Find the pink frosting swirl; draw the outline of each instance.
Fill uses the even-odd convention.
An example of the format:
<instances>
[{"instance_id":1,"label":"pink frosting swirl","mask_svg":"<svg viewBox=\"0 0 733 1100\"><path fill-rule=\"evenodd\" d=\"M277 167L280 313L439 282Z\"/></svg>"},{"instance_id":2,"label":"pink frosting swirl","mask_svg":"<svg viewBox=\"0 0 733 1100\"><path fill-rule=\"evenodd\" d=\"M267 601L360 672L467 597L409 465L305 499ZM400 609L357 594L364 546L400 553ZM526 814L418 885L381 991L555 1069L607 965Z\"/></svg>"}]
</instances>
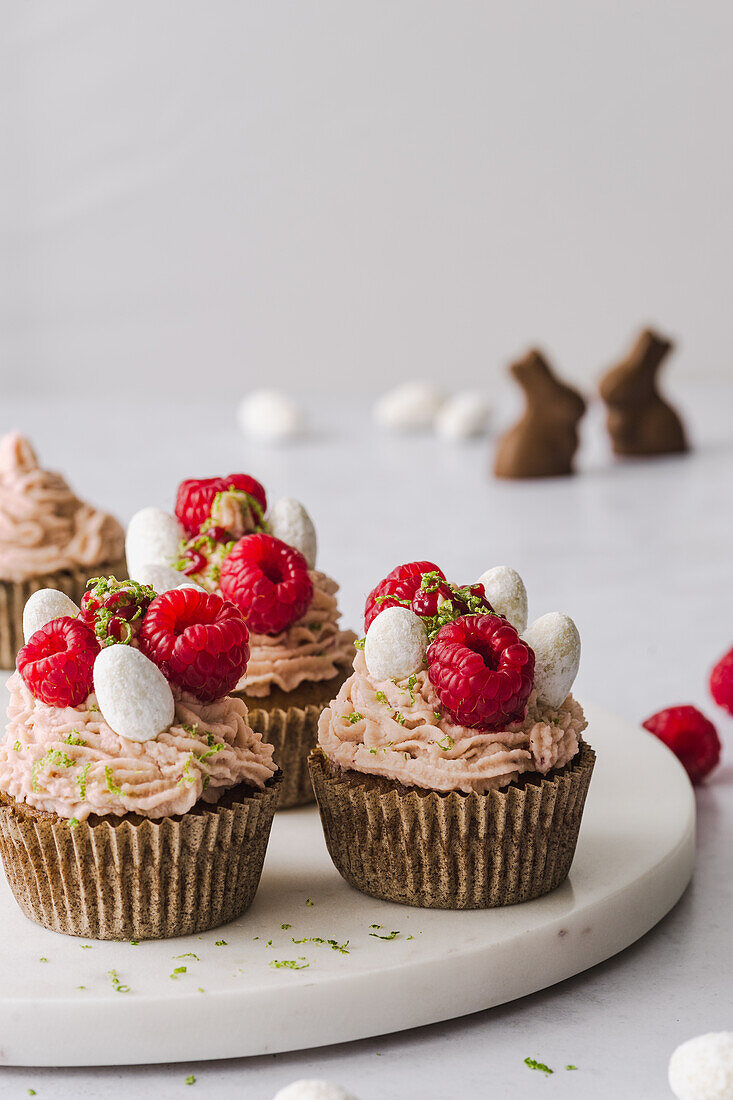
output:
<instances>
[{"instance_id":1,"label":"pink frosting swirl","mask_svg":"<svg viewBox=\"0 0 733 1100\"><path fill-rule=\"evenodd\" d=\"M314 592L312 601L304 616L279 634L273 636L250 634L250 658L245 677L237 687L253 697L265 697L276 686L287 692L292 691L302 682L319 682L331 679L351 663L356 635L351 631L339 630L340 615L336 598L339 586L322 572L310 571Z\"/></svg>"},{"instance_id":2,"label":"pink frosting swirl","mask_svg":"<svg viewBox=\"0 0 733 1100\"><path fill-rule=\"evenodd\" d=\"M36 456L29 442L16 431L0 439L0 578L17 582L67 569L90 567L122 558L124 544L124 529L112 516L78 500L61 475L40 469Z\"/></svg>"},{"instance_id":3,"label":"pink frosting swirl","mask_svg":"<svg viewBox=\"0 0 733 1100\"><path fill-rule=\"evenodd\" d=\"M35 808L82 821L90 815L121 815L132 812L154 819L186 813L200 799L214 804L225 791L243 782L260 789L276 771L272 747L248 726L245 702L228 696L208 705L175 690L175 722L154 740L138 743L119 736L104 722L93 693L81 707L56 708L37 701L16 671L7 683L10 695L6 736L0 744L0 789Z\"/></svg>"},{"instance_id":4,"label":"pink frosting swirl","mask_svg":"<svg viewBox=\"0 0 733 1100\"><path fill-rule=\"evenodd\" d=\"M353 674L343 685L337 697L322 714L319 723L319 744L328 758L342 768L385 777L412 786L439 791L485 792L505 786L525 772L546 773L569 762L578 752L580 737L587 724L582 709L570 694L557 710L537 701L536 692L531 694L525 721L498 731L484 732L454 724L444 712L425 670L406 681L371 681L362 651L356 654Z\"/></svg>"}]
</instances>

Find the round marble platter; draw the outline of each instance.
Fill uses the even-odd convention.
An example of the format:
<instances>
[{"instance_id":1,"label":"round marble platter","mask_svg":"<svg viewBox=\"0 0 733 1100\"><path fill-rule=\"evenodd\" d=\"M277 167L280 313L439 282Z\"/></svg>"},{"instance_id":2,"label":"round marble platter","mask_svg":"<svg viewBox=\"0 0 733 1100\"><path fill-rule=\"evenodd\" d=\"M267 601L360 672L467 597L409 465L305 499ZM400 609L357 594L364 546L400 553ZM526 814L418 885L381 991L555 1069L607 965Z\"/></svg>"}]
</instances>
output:
<instances>
[{"instance_id":1,"label":"round marble platter","mask_svg":"<svg viewBox=\"0 0 733 1100\"><path fill-rule=\"evenodd\" d=\"M359 894L342 881L327 855L317 812L313 807L277 814L259 891L251 909L239 920L210 933L170 941L101 943L64 937L35 926L20 913L4 880L0 881L0 1064L36 1066L124 1065L248 1056L331 1044L411 1028L488 1008L540 990L605 960L643 936L674 906L691 878L694 853L695 799L688 779L674 756L649 733L594 707L588 707L588 739L598 753L576 855L569 879L556 892L536 901L500 910L457 912L422 910L383 903Z\"/></svg>"}]
</instances>

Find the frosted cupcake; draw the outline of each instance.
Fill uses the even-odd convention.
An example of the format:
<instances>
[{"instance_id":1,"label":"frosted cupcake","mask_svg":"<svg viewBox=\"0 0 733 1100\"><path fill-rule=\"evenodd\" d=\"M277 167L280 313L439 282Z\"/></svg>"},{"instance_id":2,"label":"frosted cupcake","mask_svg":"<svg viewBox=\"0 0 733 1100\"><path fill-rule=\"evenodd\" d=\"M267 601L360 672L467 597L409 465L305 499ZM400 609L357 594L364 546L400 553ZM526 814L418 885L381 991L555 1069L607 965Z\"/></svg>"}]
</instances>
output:
<instances>
[{"instance_id":1,"label":"frosted cupcake","mask_svg":"<svg viewBox=\"0 0 733 1100\"><path fill-rule=\"evenodd\" d=\"M181 573L207 591L220 593L239 607L250 629L250 661L235 693L248 705L251 725L275 748L275 758L284 775L279 807L283 808L313 801L307 759L316 742L318 718L349 674L354 651L355 633L340 629L336 582L316 568L317 539L313 522L301 503L285 497L269 507L263 486L247 474L234 474L224 477L185 480L178 489L174 516L154 507L141 510L130 522L126 542L130 575L161 590L181 583Z\"/></svg>"},{"instance_id":2,"label":"frosted cupcake","mask_svg":"<svg viewBox=\"0 0 733 1100\"><path fill-rule=\"evenodd\" d=\"M484 908L531 900L557 887L569 874L594 761L593 750L581 739L586 723L582 709L569 692L579 665L580 639L572 620L555 612L527 626L527 595L518 573L503 566L486 572L477 584L463 588L448 584L442 572L429 561L398 566L366 599L366 640L354 659L353 673L320 718L318 748L311 756L311 772L329 852L342 877L362 892L390 901L435 908Z\"/></svg>"},{"instance_id":3,"label":"frosted cupcake","mask_svg":"<svg viewBox=\"0 0 733 1100\"><path fill-rule=\"evenodd\" d=\"M25 616L28 641L18 654L17 669L8 683L10 697L6 735L0 746L0 850L11 890L26 916L57 932L100 939L161 938L203 931L239 916L250 903L258 885L279 789L272 749L249 725L246 703L227 694L246 671L249 632L238 609L218 596L185 586L158 596L149 586L102 577L91 583L80 609L55 590L38 591L29 601Z\"/></svg>"},{"instance_id":4,"label":"frosted cupcake","mask_svg":"<svg viewBox=\"0 0 733 1100\"><path fill-rule=\"evenodd\" d=\"M18 650L23 644L22 620L23 608L32 592L45 587L60 590L77 602L81 599L88 579L99 572L125 576L124 530L112 516L78 500L61 474L41 470L31 444L19 433L13 432L0 439L0 668L13 668Z\"/></svg>"}]
</instances>

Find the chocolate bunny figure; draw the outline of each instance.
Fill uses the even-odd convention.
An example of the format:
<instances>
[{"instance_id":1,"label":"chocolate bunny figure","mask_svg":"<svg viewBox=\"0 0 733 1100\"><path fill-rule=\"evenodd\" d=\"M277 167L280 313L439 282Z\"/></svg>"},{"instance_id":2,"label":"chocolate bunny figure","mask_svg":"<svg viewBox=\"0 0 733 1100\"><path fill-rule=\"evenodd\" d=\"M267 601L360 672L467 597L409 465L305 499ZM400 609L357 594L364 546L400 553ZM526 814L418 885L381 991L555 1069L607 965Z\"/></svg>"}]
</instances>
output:
<instances>
[{"instance_id":1,"label":"chocolate bunny figure","mask_svg":"<svg viewBox=\"0 0 733 1100\"><path fill-rule=\"evenodd\" d=\"M628 357L605 374L600 383L600 395L608 407L607 425L615 454L629 456L649 456L686 452L688 448L684 427L677 413L662 397L657 388L657 374L664 360L674 347L673 343L651 330L647 329L641 332Z\"/></svg>"},{"instance_id":2,"label":"chocolate bunny figure","mask_svg":"<svg viewBox=\"0 0 733 1100\"><path fill-rule=\"evenodd\" d=\"M577 426L585 411L586 405L579 393L556 377L542 354L533 348L522 359L512 364L509 370L524 391L526 403L523 417L501 438L496 452L494 470L496 476L504 478L535 478L567 475L573 473L573 460L578 444Z\"/></svg>"}]
</instances>

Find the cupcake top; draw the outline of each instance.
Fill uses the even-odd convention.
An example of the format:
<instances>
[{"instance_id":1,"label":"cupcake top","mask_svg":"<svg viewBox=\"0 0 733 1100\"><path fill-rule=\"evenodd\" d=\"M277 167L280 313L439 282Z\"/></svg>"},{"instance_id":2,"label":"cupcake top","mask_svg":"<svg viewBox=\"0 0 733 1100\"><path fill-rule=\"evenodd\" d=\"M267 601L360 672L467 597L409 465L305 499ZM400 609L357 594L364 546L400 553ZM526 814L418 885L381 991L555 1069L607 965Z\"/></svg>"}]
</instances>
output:
<instances>
[{"instance_id":1,"label":"cupcake top","mask_svg":"<svg viewBox=\"0 0 733 1100\"><path fill-rule=\"evenodd\" d=\"M275 773L272 751L250 727L245 703L227 694L243 676L249 655L248 630L239 609L221 597L188 585L157 596L153 587L99 577L91 582L79 609L64 594L48 589L33 594L24 612L25 645L18 654L17 670L9 681L10 699L6 737L0 745L0 789L17 800L76 822L95 815L137 814L155 819L185 813L199 800L215 804L223 792L241 783L260 790Z\"/></svg>"},{"instance_id":2,"label":"cupcake top","mask_svg":"<svg viewBox=\"0 0 733 1100\"><path fill-rule=\"evenodd\" d=\"M558 613L543 616L527 628L527 594L519 574L504 566L490 570L474 585L463 587L449 584L441 570L431 562L416 562L397 567L368 595L365 612L366 638L358 645L353 672L319 722L319 744L327 757L338 766L437 791L485 792L505 786L526 772L545 774L570 762L577 753L586 722L581 708L569 692L579 665L580 639L571 619Z\"/></svg>"},{"instance_id":3,"label":"cupcake top","mask_svg":"<svg viewBox=\"0 0 733 1100\"><path fill-rule=\"evenodd\" d=\"M340 629L336 582L315 568L317 544L315 528L304 506L294 499L282 498L268 508L265 490L259 482L244 473L221 477L185 480L178 488L174 516L157 508L145 508L134 516L128 528L126 545L129 570L134 579L155 584L162 589L180 584L182 574L206 591L219 593L240 608L250 630L250 662L238 688L253 697L265 697L276 687L288 693L304 682L326 682L351 663L355 634Z\"/></svg>"},{"instance_id":4,"label":"cupcake top","mask_svg":"<svg viewBox=\"0 0 733 1100\"><path fill-rule=\"evenodd\" d=\"M16 431L0 438L0 578L18 583L64 570L93 567L102 563L122 559L125 532L114 517L79 500L60 474L42 470L30 442Z\"/></svg>"}]
</instances>

